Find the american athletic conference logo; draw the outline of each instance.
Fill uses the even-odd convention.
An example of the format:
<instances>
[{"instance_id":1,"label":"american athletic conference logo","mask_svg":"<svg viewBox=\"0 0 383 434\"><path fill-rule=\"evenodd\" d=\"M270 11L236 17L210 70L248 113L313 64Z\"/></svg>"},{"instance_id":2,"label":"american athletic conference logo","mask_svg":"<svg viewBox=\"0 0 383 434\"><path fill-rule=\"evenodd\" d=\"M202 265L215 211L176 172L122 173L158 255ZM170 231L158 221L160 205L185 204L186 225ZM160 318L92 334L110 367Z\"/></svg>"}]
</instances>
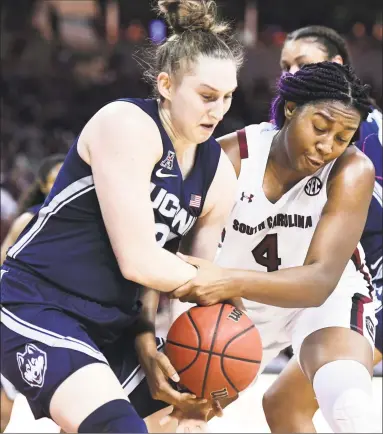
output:
<instances>
[{"instance_id":1,"label":"american athletic conference logo","mask_svg":"<svg viewBox=\"0 0 383 434\"><path fill-rule=\"evenodd\" d=\"M304 188L305 193L310 196L314 196L318 194L321 190L323 185L321 180L317 177L313 176L315 177L310 178L309 180L306 184Z\"/></svg>"}]
</instances>

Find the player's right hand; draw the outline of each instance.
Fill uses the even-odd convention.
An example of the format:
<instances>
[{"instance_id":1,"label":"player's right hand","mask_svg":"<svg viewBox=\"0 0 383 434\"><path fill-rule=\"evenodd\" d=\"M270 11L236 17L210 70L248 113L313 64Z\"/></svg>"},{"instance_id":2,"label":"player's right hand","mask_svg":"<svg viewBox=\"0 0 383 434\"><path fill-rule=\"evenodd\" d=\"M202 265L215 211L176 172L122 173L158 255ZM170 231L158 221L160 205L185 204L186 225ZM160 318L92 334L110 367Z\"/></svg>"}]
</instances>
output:
<instances>
[{"instance_id":1,"label":"player's right hand","mask_svg":"<svg viewBox=\"0 0 383 434\"><path fill-rule=\"evenodd\" d=\"M136 344L136 348L140 363L146 375L146 379L153 399L160 400L165 402L173 406L184 415L192 415L196 418L201 418L205 420L212 411L215 416L221 416L222 410L213 401L202 398L197 398L194 394L186 392L181 392L175 389L170 382L178 383L180 380L179 376L169 359L165 354L155 349L155 337L148 334Z\"/></svg>"},{"instance_id":2,"label":"player's right hand","mask_svg":"<svg viewBox=\"0 0 383 434\"><path fill-rule=\"evenodd\" d=\"M141 359L141 364L145 372L149 388L153 399L160 400L165 402L178 408L188 408L206 404L208 400L204 399L197 399L194 394L186 392L180 392L171 386L169 379L176 383L180 381L179 376L168 358L164 353L158 351L153 355L147 355Z\"/></svg>"}]
</instances>

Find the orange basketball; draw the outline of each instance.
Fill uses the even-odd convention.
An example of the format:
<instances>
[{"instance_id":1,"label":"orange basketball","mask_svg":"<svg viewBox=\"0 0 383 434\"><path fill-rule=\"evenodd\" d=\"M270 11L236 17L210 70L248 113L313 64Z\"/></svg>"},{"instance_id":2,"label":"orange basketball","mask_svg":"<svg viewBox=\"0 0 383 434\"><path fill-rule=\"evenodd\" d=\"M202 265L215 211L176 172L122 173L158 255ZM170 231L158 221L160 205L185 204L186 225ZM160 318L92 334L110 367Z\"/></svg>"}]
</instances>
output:
<instances>
[{"instance_id":1,"label":"orange basketball","mask_svg":"<svg viewBox=\"0 0 383 434\"><path fill-rule=\"evenodd\" d=\"M180 315L172 325L169 331L165 348L165 352L180 376L180 384L199 397L217 399L232 397L250 385L257 375L262 357L262 345L259 333L252 322L246 314L229 304L219 304L207 307L194 307Z\"/></svg>"}]
</instances>

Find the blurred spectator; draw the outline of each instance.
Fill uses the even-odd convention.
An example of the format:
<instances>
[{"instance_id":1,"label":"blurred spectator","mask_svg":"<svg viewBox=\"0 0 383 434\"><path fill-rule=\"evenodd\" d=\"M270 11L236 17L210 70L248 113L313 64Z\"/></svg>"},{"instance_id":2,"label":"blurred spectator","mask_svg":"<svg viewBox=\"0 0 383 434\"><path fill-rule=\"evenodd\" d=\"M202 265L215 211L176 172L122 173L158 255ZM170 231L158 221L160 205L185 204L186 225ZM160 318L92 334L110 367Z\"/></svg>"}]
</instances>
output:
<instances>
[{"instance_id":1,"label":"blurred spectator","mask_svg":"<svg viewBox=\"0 0 383 434\"><path fill-rule=\"evenodd\" d=\"M69 2L44 0L3 0L1 38L2 75L0 83L2 92L1 145L1 172L2 202L12 203L11 197L17 200L30 183L35 169L42 158L53 153L65 153L88 119L103 105L112 100L128 95L132 97L147 97L150 93L150 88L142 78L142 70L137 63L145 64L145 57L138 53L146 50L145 40L138 44L143 35L148 33L148 26L154 15L146 2L106 0ZM277 26L265 25L273 16L271 9L258 2L260 6L260 17L263 21L263 29L258 36L257 46L248 49L245 66L239 78L239 87L234 96L231 109L217 129L215 135L219 136L249 124L268 120L270 102L279 72L278 62L280 51L278 39L273 36L275 28L282 36L287 29L282 26L293 24L281 18ZM378 104L382 105L382 83L381 41L378 26L372 34L367 26L363 27L350 25L350 42L355 66L359 75L373 86L373 94ZM241 0L235 8L229 0L221 2L225 11L237 14L236 18L239 24L246 2ZM119 39L106 41L107 27L120 28ZM3 205L1 212L2 217L13 205ZM238 31L243 30L243 24L238 26Z\"/></svg>"}]
</instances>

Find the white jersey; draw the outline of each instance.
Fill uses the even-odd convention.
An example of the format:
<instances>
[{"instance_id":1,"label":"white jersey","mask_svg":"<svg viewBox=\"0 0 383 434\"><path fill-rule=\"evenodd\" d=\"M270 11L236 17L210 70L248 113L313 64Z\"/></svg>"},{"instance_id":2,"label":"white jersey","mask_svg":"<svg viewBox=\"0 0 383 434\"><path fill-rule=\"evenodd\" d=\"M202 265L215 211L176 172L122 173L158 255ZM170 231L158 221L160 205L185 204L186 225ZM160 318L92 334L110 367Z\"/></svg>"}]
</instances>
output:
<instances>
[{"instance_id":1,"label":"white jersey","mask_svg":"<svg viewBox=\"0 0 383 434\"><path fill-rule=\"evenodd\" d=\"M303 265L312 239L327 200L327 184L329 176L336 160L323 167L312 175L304 178L288 191L275 204L269 201L263 192L263 181L272 141L277 132L269 122L245 127L248 157L242 160L236 202L225 229L225 237L215 262L224 267L269 272ZM364 301L371 300L368 269L363 267L364 255L362 249L360 244L349 262L333 294L342 293L352 299L357 293ZM297 310L265 305L253 301L243 300L248 312L258 326L278 319L286 324L286 317L296 314Z\"/></svg>"},{"instance_id":2,"label":"white jersey","mask_svg":"<svg viewBox=\"0 0 383 434\"><path fill-rule=\"evenodd\" d=\"M335 161L325 166L312 175L303 179L287 192L275 204L269 201L263 192L263 181L268 158L273 138L277 132L271 124L263 123L246 127L244 137L243 130L238 134L242 159L236 203L229 217L222 246L217 255L215 262L222 267L270 272L285 268L295 267L303 265L313 237L327 199L327 182ZM370 292L372 288L369 282L370 276L368 270L364 265L364 254L359 244L333 292L321 306L309 308L284 308L242 299L248 314L260 332L263 346L263 355L260 371L282 350L291 344L298 360L301 345L306 337L318 330L330 327L342 327L349 328L365 336L373 349L376 319ZM191 304L173 303L172 310L174 319Z\"/></svg>"}]
</instances>

